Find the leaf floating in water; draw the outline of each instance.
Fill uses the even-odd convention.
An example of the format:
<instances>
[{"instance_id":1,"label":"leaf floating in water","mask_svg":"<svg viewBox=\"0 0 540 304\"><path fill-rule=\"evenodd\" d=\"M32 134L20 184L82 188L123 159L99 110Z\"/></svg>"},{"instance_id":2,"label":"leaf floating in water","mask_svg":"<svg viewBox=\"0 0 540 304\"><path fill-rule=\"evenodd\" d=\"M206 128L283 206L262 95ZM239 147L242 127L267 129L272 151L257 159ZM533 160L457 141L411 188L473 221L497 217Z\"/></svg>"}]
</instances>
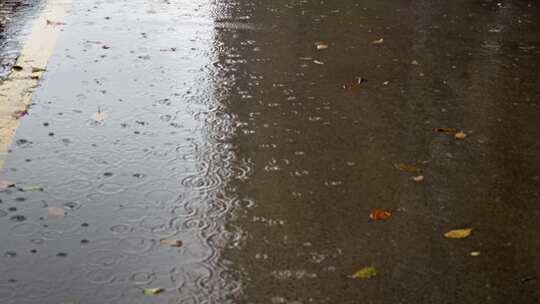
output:
<instances>
[{"instance_id":1,"label":"leaf floating in water","mask_svg":"<svg viewBox=\"0 0 540 304\"><path fill-rule=\"evenodd\" d=\"M320 65L324 65L324 62L317 60L313 60L314 63Z\"/></svg>"},{"instance_id":2,"label":"leaf floating in water","mask_svg":"<svg viewBox=\"0 0 540 304\"><path fill-rule=\"evenodd\" d=\"M32 68L32 73L34 73L45 72L46 70L45 68L33 67Z\"/></svg>"},{"instance_id":3,"label":"leaf floating in water","mask_svg":"<svg viewBox=\"0 0 540 304\"><path fill-rule=\"evenodd\" d=\"M444 133L456 133L458 130L455 128L435 128L433 129L435 132Z\"/></svg>"},{"instance_id":4,"label":"leaf floating in water","mask_svg":"<svg viewBox=\"0 0 540 304\"><path fill-rule=\"evenodd\" d=\"M375 267L369 266L370 267L366 267L362 268L352 275L348 277L355 279L368 279L376 276L377 275L377 271Z\"/></svg>"},{"instance_id":5,"label":"leaf floating in water","mask_svg":"<svg viewBox=\"0 0 540 304\"><path fill-rule=\"evenodd\" d=\"M371 220L385 220L391 217L391 215L392 215L390 211L383 209L376 209L372 211L369 216Z\"/></svg>"},{"instance_id":6,"label":"leaf floating in water","mask_svg":"<svg viewBox=\"0 0 540 304\"><path fill-rule=\"evenodd\" d=\"M444 237L448 238L457 239L467 238L471 233L473 229L469 228L464 228L462 229L458 229L449 231L444 234Z\"/></svg>"},{"instance_id":7,"label":"leaf floating in water","mask_svg":"<svg viewBox=\"0 0 540 304\"><path fill-rule=\"evenodd\" d=\"M402 163L398 164L394 164L394 167L399 170L401 171L414 173L421 172L421 170L417 167L416 166Z\"/></svg>"},{"instance_id":8,"label":"leaf floating in water","mask_svg":"<svg viewBox=\"0 0 540 304\"><path fill-rule=\"evenodd\" d=\"M461 131L459 132L454 135L455 139L460 140L461 140L465 139L467 135L463 132Z\"/></svg>"},{"instance_id":9,"label":"leaf floating in water","mask_svg":"<svg viewBox=\"0 0 540 304\"><path fill-rule=\"evenodd\" d=\"M183 243L181 240L167 239L161 239L160 242L160 244L164 245L168 245L172 247L180 247L184 244Z\"/></svg>"},{"instance_id":10,"label":"leaf floating in water","mask_svg":"<svg viewBox=\"0 0 540 304\"><path fill-rule=\"evenodd\" d=\"M165 291L163 288L146 288L148 289L144 289L143 292L146 295L151 296L159 294Z\"/></svg>"},{"instance_id":11,"label":"leaf floating in water","mask_svg":"<svg viewBox=\"0 0 540 304\"><path fill-rule=\"evenodd\" d=\"M19 119L29 114L27 109L23 109L25 110L18 110L14 112L13 113L12 115L15 119Z\"/></svg>"},{"instance_id":12,"label":"leaf floating in water","mask_svg":"<svg viewBox=\"0 0 540 304\"><path fill-rule=\"evenodd\" d=\"M372 44L382 44L384 41L383 37L382 39L381 37L380 39L372 41Z\"/></svg>"},{"instance_id":13,"label":"leaf floating in water","mask_svg":"<svg viewBox=\"0 0 540 304\"><path fill-rule=\"evenodd\" d=\"M101 111L101 110L99 107L98 110L92 117L92 118L95 122L102 123L105 119L107 116L105 112Z\"/></svg>"},{"instance_id":14,"label":"leaf floating in water","mask_svg":"<svg viewBox=\"0 0 540 304\"><path fill-rule=\"evenodd\" d=\"M12 181L0 180L0 190L4 190L8 188L12 188L15 187L15 183L11 182Z\"/></svg>"},{"instance_id":15,"label":"leaf floating in water","mask_svg":"<svg viewBox=\"0 0 540 304\"><path fill-rule=\"evenodd\" d=\"M23 186L18 188L19 191L24 192L34 192L43 191L43 188L39 186L36 186L31 185L27 186Z\"/></svg>"},{"instance_id":16,"label":"leaf floating in water","mask_svg":"<svg viewBox=\"0 0 540 304\"><path fill-rule=\"evenodd\" d=\"M60 207L48 207L48 214L51 216L55 216L62 217L66 214L64 209Z\"/></svg>"},{"instance_id":17,"label":"leaf floating in water","mask_svg":"<svg viewBox=\"0 0 540 304\"><path fill-rule=\"evenodd\" d=\"M67 23L62 22L50 21L52 20L47 20L46 23L48 25L58 26L60 25L64 25Z\"/></svg>"},{"instance_id":18,"label":"leaf floating in water","mask_svg":"<svg viewBox=\"0 0 540 304\"><path fill-rule=\"evenodd\" d=\"M471 253L470 251L470 256L475 257L481 256L479 255L482 254L478 251L472 251Z\"/></svg>"}]
</instances>

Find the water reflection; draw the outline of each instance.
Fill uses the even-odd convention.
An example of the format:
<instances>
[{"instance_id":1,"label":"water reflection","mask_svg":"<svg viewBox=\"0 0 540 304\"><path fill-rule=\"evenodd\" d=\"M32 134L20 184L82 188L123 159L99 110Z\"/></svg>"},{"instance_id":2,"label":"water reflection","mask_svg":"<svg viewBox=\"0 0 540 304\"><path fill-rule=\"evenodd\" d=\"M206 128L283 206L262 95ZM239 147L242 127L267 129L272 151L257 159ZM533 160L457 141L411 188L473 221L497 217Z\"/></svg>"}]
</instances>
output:
<instances>
[{"instance_id":1,"label":"water reflection","mask_svg":"<svg viewBox=\"0 0 540 304\"><path fill-rule=\"evenodd\" d=\"M21 185L43 187L43 191L26 192L14 187L2 190L0 229L6 233L1 238L6 256L0 260L0 269L5 275L1 303L61 303L75 301L86 303L225 303L241 292L241 285L221 254L223 248L239 245L240 233L227 225L227 220L243 202L229 186L230 181L240 176L246 178L250 167L232 152L230 140L235 128L234 118L221 103L229 96L222 89L222 80L213 63L219 60L214 42L213 5L207 1L140 1L76 2L49 66L46 79L34 97L31 118L23 120L1 177ZM143 288L164 288L165 292L155 297L143 296ZM160 239L180 239L184 245L179 248L160 244ZM107 114L103 121L91 120L97 110ZM64 208L65 217L47 212Z\"/></svg>"}]
</instances>

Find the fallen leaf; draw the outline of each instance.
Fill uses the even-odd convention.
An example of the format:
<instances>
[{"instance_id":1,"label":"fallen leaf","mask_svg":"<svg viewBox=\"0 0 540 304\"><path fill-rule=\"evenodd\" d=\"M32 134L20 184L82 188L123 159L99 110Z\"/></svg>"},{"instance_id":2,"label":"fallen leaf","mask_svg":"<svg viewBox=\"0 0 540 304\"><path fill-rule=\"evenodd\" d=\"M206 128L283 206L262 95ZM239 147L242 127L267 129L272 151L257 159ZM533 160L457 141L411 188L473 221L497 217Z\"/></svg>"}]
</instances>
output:
<instances>
[{"instance_id":1,"label":"fallen leaf","mask_svg":"<svg viewBox=\"0 0 540 304\"><path fill-rule=\"evenodd\" d=\"M472 229L470 228L464 228L462 229L458 229L449 231L444 234L445 237L448 238L457 239L466 238L471 235Z\"/></svg>"},{"instance_id":2,"label":"fallen leaf","mask_svg":"<svg viewBox=\"0 0 540 304\"><path fill-rule=\"evenodd\" d=\"M43 191L43 188L39 186L27 185L29 186L23 186L18 188L19 191L26 192L32 192Z\"/></svg>"},{"instance_id":3,"label":"fallen leaf","mask_svg":"<svg viewBox=\"0 0 540 304\"><path fill-rule=\"evenodd\" d=\"M381 37L380 39L372 41L372 44L382 44L384 41L383 37L382 39Z\"/></svg>"},{"instance_id":4,"label":"fallen leaf","mask_svg":"<svg viewBox=\"0 0 540 304\"><path fill-rule=\"evenodd\" d=\"M172 48L164 49L160 49L161 52L174 52L178 49L174 47L170 47Z\"/></svg>"},{"instance_id":5,"label":"fallen leaf","mask_svg":"<svg viewBox=\"0 0 540 304\"><path fill-rule=\"evenodd\" d=\"M322 42L316 42L315 45L317 50L324 50L328 48L329 46L326 44Z\"/></svg>"},{"instance_id":6,"label":"fallen leaf","mask_svg":"<svg viewBox=\"0 0 540 304\"><path fill-rule=\"evenodd\" d=\"M12 181L0 180L0 190L3 190L9 188L15 187L15 183L11 182Z\"/></svg>"},{"instance_id":7,"label":"fallen leaf","mask_svg":"<svg viewBox=\"0 0 540 304\"><path fill-rule=\"evenodd\" d=\"M102 49L110 49L110 46L106 45L104 45L103 44Z\"/></svg>"},{"instance_id":8,"label":"fallen leaf","mask_svg":"<svg viewBox=\"0 0 540 304\"><path fill-rule=\"evenodd\" d=\"M23 69L23 67L18 65L14 65L13 67L12 65L12 69L16 71L22 71Z\"/></svg>"},{"instance_id":9,"label":"fallen leaf","mask_svg":"<svg viewBox=\"0 0 540 304\"><path fill-rule=\"evenodd\" d=\"M23 109L25 110L18 110L14 112L13 112L12 116L16 119L22 118L23 117L27 115L28 115L28 113L27 109Z\"/></svg>"},{"instance_id":10,"label":"fallen leaf","mask_svg":"<svg viewBox=\"0 0 540 304\"><path fill-rule=\"evenodd\" d=\"M410 165L401 163L399 164L394 164L394 167L399 170L401 171L414 173L419 172L421 172L421 170L417 167L413 165Z\"/></svg>"},{"instance_id":11,"label":"fallen leaf","mask_svg":"<svg viewBox=\"0 0 540 304\"><path fill-rule=\"evenodd\" d=\"M160 242L160 244L164 245L168 245L172 247L180 247L184 244L183 243L181 240L167 239L161 239Z\"/></svg>"},{"instance_id":12,"label":"fallen leaf","mask_svg":"<svg viewBox=\"0 0 540 304\"><path fill-rule=\"evenodd\" d=\"M46 70L45 68L33 67L32 68L32 73L45 72Z\"/></svg>"},{"instance_id":13,"label":"fallen leaf","mask_svg":"<svg viewBox=\"0 0 540 304\"><path fill-rule=\"evenodd\" d=\"M419 65L419 62L415 60L412 60L411 63L413 65Z\"/></svg>"},{"instance_id":14,"label":"fallen leaf","mask_svg":"<svg viewBox=\"0 0 540 304\"><path fill-rule=\"evenodd\" d=\"M419 182L424 180L424 176L420 175L419 176L415 176L411 178L416 182Z\"/></svg>"},{"instance_id":15,"label":"fallen leaf","mask_svg":"<svg viewBox=\"0 0 540 304\"><path fill-rule=\"evenodd\" d=\"M314 60L312 61L316 64L322 65L325 63L323 62L318 60Z\"/></svg>"},{"instance_id":16,"label":"fallen leaf","mask_svg":"<svg viewBox=\"0 0 540 304\"><path fill-rule=\"evenodd\" d=\"M348 277L355 279L368 279L376 276L377 275L377 271L375 267L369 266L370 267L366 267L362 268L352 275Z\"/></svg>"},{"instance_id":17,"label":"fallen leaf","mask_svg":"<svg viewBox=\"0 0 540 304\"><path fill-rule=\"evenodd\" d=\"M387 86L389 83L389 81L385 81L384 83L383 81L383 85Z\"/></svg>"},{"instance_id":18,"label":"fallen leaf","mask_svg":"<svg viewBox=\"0 0 540 304\"><path fill-rule=\"evenodd\" d=\"M146 288L148 289L144 289L143 294L151 296L156 295L165 291L163 288Z\"/></svg>"},{"instance_id":19,"label":"fallen leaf","mask_svg":"<svg viewBox=\"0 0 540 304\"><path fill-rule=\"evenodd\" d=\"M391 217L391 215L392 215L390 211L383 209L376 209L372 211L369 216L371 220L385 220Z\"/></svg>"},{"instance_id":20,"label":"fallen leaf","mask_svg":"<svg viewBox=\"0 0 540 304\"><path fill-rule=\"evenodd\" d=\"M467 135L463 132L461 131L459 132L454 135L455 139L460 140L461 140L465 139Z\"/></svg>"},{"instance_id":21,"label":"fallen leaf","mask_svg":"<svg viewBox=\"0 0 540 304\"><path fill-rule=\"evenodd\" d=\"M47 25L60 26L58 25L63 25L67 24L63 22L59 22L48 20L46 21Z\"/></svg>"},{"instance_id":22,"label":"fallen leaf","mask_svg":"<svg viewBox=\"0 0 540 304\"><path fill-rule=\"evenodd\" d=\"M444 133L456 133L458 130L455 128L435 128L433 129L435 132Z\"/></svg>"},{"instance_id":23,"label":"fallen leaf","mask_svg":"<svg viewBox=\"0 0 540 304\"><path fill-rule=\"evenodd\" d=\"M102 123L105 119L107 116L105 112L101 111L101 110L99 107L98 110L92 117L93 120L97 122Z\"/></svg>"},{"instance_id":24,"label":"fallen leaf","mask_svg":"<svg viewBox=\"0 0 540 304\"><path fill-rule=\"evenodd\" d=\"M471 253L470 251L470 256L471 256L475 257L480 256L481 253L478 251L472 251Z\"/></svg>"},{"instance_id":25,"label":"fallen leaf","mask_svg":"<svg viewBox=\"0 0 540 304\"><path fill-rule=\"evenodd\" d=\"M48 215L53 216L57 216L62 217L66 214L64 209L60 207L48 207Z\"/></svg>"},{"instance_id":26,"label":"fallen leaf","mask_svg":"<svg viewBox=\"0 0 540 304\"><path fill-rule=\"evenodd\" d=\"M366 83L367 81L368 80L362 77L357 77L353 82L342 85L343 88L346 89L353 89L355 87L359 86L363 83Z\"/></svg>"}]
</instances>

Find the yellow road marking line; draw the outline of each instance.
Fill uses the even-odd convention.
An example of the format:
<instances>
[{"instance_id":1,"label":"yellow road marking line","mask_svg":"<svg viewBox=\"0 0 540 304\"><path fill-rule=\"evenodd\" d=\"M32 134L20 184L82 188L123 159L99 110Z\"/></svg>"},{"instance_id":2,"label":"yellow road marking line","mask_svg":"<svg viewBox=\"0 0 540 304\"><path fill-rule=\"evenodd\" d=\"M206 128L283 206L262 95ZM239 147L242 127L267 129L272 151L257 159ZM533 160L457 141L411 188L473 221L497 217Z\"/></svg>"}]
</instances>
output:
<instances>
[{"instance_id":1,"label":"yellow road marking line","mask_svg":"<svg viewBox=\"0 0 540 304\"><path fill-rule=\"evenodd\" d=\"M46 6L41 14L34 24L30 34L14 66L23 68L13 69L6 79L0 83L0 168L2 168L10 145L18 126L18 121L14 113L17 111L22 111L26 110L32 99L32 94L37 87L41 77L45 70L49 59L53 52L60 31L62 27L58 22L62 22L67 14L69 6L71 5L71 0L49 0Z\"/></svg>"}]
</instances>

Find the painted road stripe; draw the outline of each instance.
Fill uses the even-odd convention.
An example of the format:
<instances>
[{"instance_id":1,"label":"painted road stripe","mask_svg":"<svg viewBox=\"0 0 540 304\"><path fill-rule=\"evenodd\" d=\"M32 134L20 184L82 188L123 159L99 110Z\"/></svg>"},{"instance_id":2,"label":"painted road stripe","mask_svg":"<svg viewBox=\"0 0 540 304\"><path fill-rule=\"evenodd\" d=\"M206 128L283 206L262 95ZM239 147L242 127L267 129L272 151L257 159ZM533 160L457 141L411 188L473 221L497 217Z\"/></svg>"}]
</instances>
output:
<instances>
[{"instance_id":1,"label":"painted road stripe","mask_svg":"<svg viewBox=\"0 0 540 304\"><path fill-rule=\"evenodd\" d=\"M5 80L0 83L0 168L2 168L6 158L7 153L18 126L17 111L25 111L31 102L33 93L38 86L41 78L46 68L48 60L52 54L60 31L63 26L58 24L63 22L71 4L71 0L49 0L46 6L36 21L35 21L30 34L14 66L23 68L14 68Z\"/></svg>"}]
</instances>

